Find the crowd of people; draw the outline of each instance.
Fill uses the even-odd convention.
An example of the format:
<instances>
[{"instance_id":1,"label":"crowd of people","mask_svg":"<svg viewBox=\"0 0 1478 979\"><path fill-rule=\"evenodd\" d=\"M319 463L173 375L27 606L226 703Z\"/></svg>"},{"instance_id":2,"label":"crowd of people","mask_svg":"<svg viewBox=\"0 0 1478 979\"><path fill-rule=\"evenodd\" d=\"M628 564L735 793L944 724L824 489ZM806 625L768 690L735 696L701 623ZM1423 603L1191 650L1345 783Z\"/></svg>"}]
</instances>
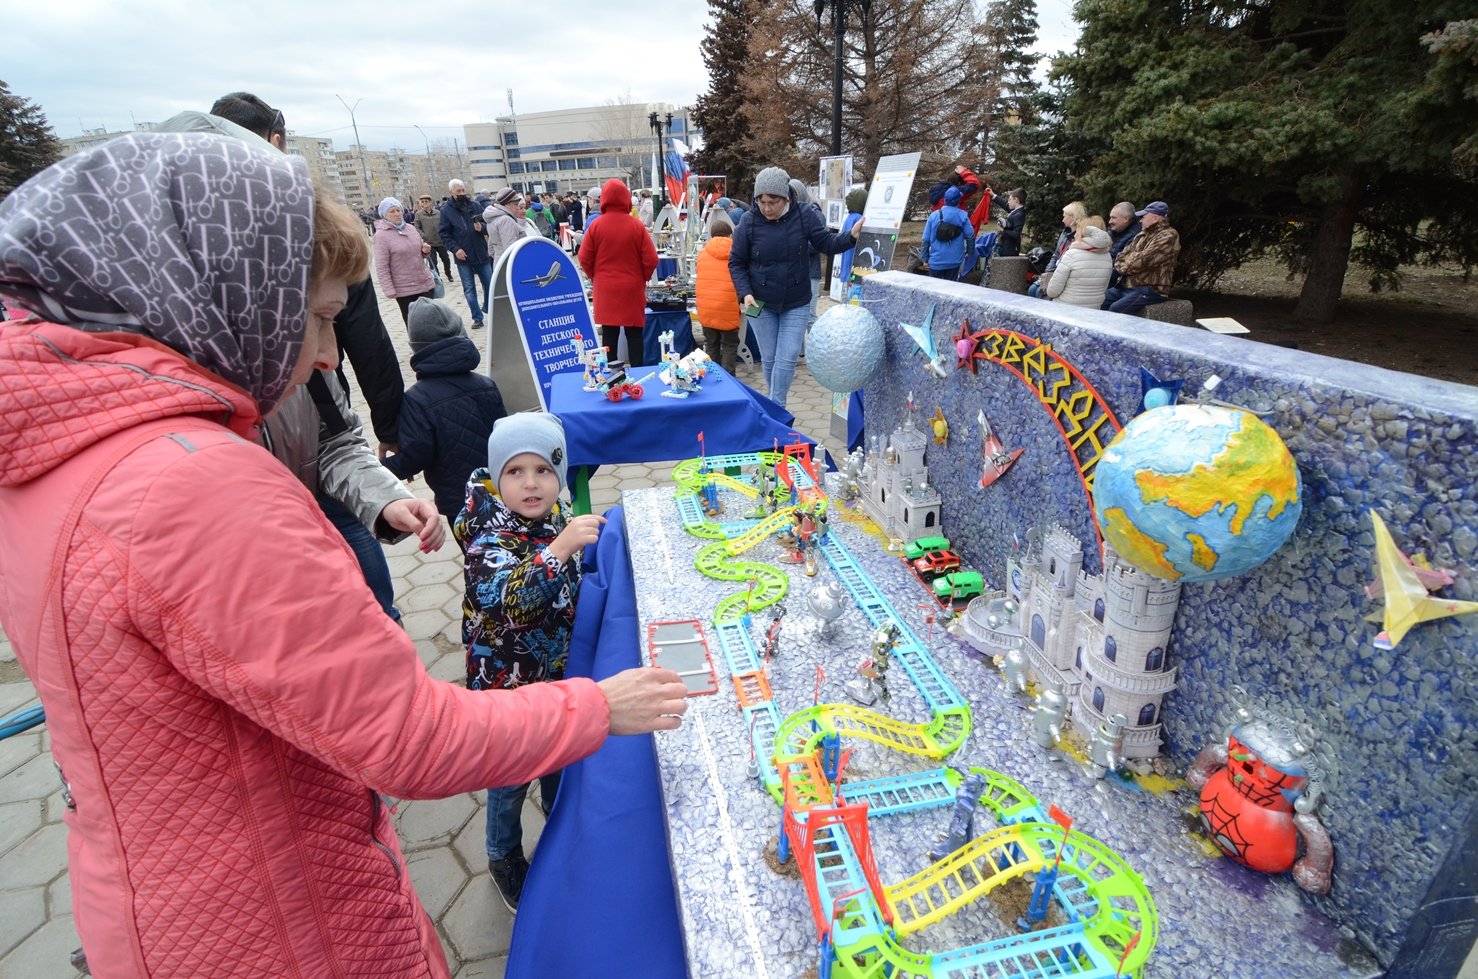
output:
<instances>
[{"instance_id":1,"label":"crowd of people","mask_svg":"<svg viewBox=\"0 0 1478 979\"><path fill-rule=\"evenodd\" d=\"M1114 205L1108 219L1089 214L1083 201L1072 201L1062 207L1062 230L1054 246L1045 250L1045 264L1027 290L1031 297L1140 316L1146 306L1167 301L1180 251L1179 235L1169 223L1169 206L1157 200L1138 210L1128 201ZM1028 196L1022 187L1008 190L1004 207L997 204L989 187L965 166L957 166L947 178L929 189L930 212L919 253L920 269L935 277L958 280L973 258L977 239L983 239L994 212L995 239L987 257L1021 257Z\"/></svg>"},{"instance_id":2,"label":"crowd of people","mask_svg":"<svg viewBox=\"0 0 1478 979\"><path fill-rule=\"evenodd\" d=\"M567 511L565 430L546 412L509 415L460 314L440 298L455 266L474 330L486 326L494 263L521 238L582 233L576 258L591 282L602 343L641 364L646 288L657 266L651 195L614 178L586 193L471 192L454 178L444 198L382 199L366 224L315 187L302 160L286 154L283 112L240 91L144 132L84 150L35 176L0 203L0 296L14 317L0 325L0 393L0 520L29 530L0 556L0 622L40 695L66 791L74 917L87 955L111 963L116 975L166 974L180 961L210 961L212 975L345 975L374 960L385 975L448 975L440 943L411 886L382 794L415 799L488 789L486 848L490 875L508 909L516 910L527 871L518 812L533 781L547 812L565 765L594 751L606 737L677 728L685 709L683 683L667 669L630 670L598 683L564 676L581 579L581 553L600 538L603 518ZM783 407L819 297L823 255L850 262L867 196L854 189L840 230L832 230L804 184L774 165L758 172L749 206L713 185L702 202L708 238L696 260L697 313L710 356L732 373L745 322L756 340L767 395ZM1034 296L1133 313L1167 296L1180 243L1159 200L1142 209L1120 202L1105 222L1074 201ZM465 684L431 680L402 629L382 545L414 534L425 551L442 547L448 524L464 556ZM992 215L991 190L960 166L931 193L921 257L931 276L955 279ZM406 389L373 289L397 303L409 337L415 384ZM1027 196L1014 189L997 219L997 255L1018 254ZM369 405L374 441L350 406L345 356ZM435 501L416 499L403 482L423 472ZM100 222L110 229L109 249L86 248ZM359 928L365 913L395 926Z\"/></svg>"},{"instance_id":3,"label":"crowd of people","mask_svg":"<svg viewBox=\"0 0 1478 979\"><path fill-rule=\"evenodd\" d=\"M563 678L583 548L600 536L600 517L569 517L564 506L564 432L550 415L507 416L458 314L423 289L435 251L397 201L379 207L373 246L356 215L315 188L303 160L282 152L283 114L244 92L211 107L77 153L32 178L0 202L0 293L13 317L0 324L0 519L25 530L0 551L0 621L44 706L52 756L63 778L74 921L87 959L110 977L209 973L218 976L450 976L441 941L416 896L385 797L430 798L489 788L488 866L502 899L516 908L526 867L509 801L613 737L677 728L686 709L681 678L664 668L631 669L601 681ZM446 514L466 555L467 682L434 681L370 577L379 542L417 533L424 549L442 547ZM482 214L453 190L436 223L443 248L478 276ZM403 308L419 381L406 391L371 286L370 267ZM380 444L372 447L349 405L340 354L350 353ZM437 500L416 500L399 477L424 468ZM108 222L108 248L93 248L99 220Z\"/></svg>"}]
</instances>

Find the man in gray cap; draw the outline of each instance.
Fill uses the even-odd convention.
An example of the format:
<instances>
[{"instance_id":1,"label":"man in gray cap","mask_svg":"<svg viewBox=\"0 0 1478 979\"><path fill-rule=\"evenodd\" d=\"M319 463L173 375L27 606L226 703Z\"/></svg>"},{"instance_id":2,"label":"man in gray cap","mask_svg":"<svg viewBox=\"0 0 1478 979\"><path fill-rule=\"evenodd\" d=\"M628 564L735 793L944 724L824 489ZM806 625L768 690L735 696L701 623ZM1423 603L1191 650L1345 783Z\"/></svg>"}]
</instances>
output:
<instances>
[{"instance_id":1,"label":"man in gray cap","mask_svg":"<svg viewBox=\"0 0 1478 979\"><path fill-rule=\"evenodd\" d=\"M1115 269L1124 276L1122 287L1107 290L1102 308L1130 315L1141 315L1144 307L1166 301L1172 284L1180 247L1178 232L1168 224L1169 207L1164 201L1153 201L1134 215L1140 220L1141 231L1122 250L1115 262Z\"/></svg>"}]
</instances>

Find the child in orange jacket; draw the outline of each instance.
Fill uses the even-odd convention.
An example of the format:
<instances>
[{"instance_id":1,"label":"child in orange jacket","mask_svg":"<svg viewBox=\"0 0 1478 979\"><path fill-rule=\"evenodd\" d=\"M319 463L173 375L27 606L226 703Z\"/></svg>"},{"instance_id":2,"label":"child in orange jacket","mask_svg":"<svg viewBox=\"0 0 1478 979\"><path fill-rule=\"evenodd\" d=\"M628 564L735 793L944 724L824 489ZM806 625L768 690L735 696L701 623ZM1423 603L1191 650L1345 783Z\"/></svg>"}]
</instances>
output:
<instances>
[{"instance_id":1,"label":"child in orange jacket","mask_svg":"<svg viewBox=\"0 0 1478 979\"><path fill-rule=\"evenodd\" d=\"M710 359L719 364L731 375L735 372L740 334L739 329L741 316L738 296L728 266L732 245L732 228L726 221L714 221L710 238L698 255L696 271L696 312L703 332L704 348Z\"/></svg>"}]
</instances>

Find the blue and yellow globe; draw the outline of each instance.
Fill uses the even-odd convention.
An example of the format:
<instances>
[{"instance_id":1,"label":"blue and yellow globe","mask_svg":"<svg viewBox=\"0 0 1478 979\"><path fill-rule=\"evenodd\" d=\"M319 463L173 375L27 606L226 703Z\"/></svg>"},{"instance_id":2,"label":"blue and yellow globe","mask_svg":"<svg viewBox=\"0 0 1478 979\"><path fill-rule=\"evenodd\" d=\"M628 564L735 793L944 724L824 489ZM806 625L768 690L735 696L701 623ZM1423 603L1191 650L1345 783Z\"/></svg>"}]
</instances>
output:
<instances>
[{"instance_id":1,"label":"blue and yellow globe","mask_svg":"<svg viewBox=\"0 0 1478 979\"><path fill-rule=\"evenodd\" d=\"M1126 562L1156 577L1185 582L1214 580L1243 573L1265 562L1291 535L1301 514L1301 482L1296 462L1277 433L1252 413L1222 406L1187 404L1155 408L1134 418L1107 447L1094 472L1094 499L1103 536Z\"/></svg>"}]
</instances>

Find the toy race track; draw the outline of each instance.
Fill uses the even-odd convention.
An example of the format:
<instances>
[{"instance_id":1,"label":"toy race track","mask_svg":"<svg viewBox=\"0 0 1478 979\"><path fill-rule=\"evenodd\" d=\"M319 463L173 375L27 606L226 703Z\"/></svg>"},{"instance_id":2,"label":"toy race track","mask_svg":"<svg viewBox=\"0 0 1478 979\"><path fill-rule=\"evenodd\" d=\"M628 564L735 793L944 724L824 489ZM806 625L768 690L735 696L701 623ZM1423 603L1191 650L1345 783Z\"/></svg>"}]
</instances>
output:
<instances>
[{"instance_id":1,"label":"toy race track","mask_svg":"<svg viewBox=\"0 0 1478 979\"><path fill-rule=\"evenodd\" d=\"M714 614L714 636L723 655L751 741L752 775L782 809L781 859L793 850L806 890L821 950L818 977L985 977L991 979L1140 976L1159 936L1154 902L1137 873L1109 847L1081 833L1066 834L1027 790L1004 774L971 768L985 783L978 801L1000 824L908 878L886 887L879 879L871 841L870 820L954 805L964 773L948 766L856 781L844 780L843 740L866 741L898 754L941 760L962 748L971 730L971 707L836 535L823 536L818 551L874 628L896 630L892 653L929 711L929 721L910 724L868 707L840 703L818 704L781 718L746 621L747 615L784 599L790 577L774 566L734 558L790 524L794 506L781 506L769 517L720 523L706 517L699 496L714 484L752 499L766 482L728 475L746 468L773 467L777 479L774 500L824 506L827 501L806 453L759 452L682 462L675 470L679 515L687 532L712 542L698 551L697 569L712 578L753 583L749 589L721 599ZM1066 924L938 952L913 952L901 943L1010 881L1055 865L1059 873L1051 894Z\"/></svg>"}]
</instances>

